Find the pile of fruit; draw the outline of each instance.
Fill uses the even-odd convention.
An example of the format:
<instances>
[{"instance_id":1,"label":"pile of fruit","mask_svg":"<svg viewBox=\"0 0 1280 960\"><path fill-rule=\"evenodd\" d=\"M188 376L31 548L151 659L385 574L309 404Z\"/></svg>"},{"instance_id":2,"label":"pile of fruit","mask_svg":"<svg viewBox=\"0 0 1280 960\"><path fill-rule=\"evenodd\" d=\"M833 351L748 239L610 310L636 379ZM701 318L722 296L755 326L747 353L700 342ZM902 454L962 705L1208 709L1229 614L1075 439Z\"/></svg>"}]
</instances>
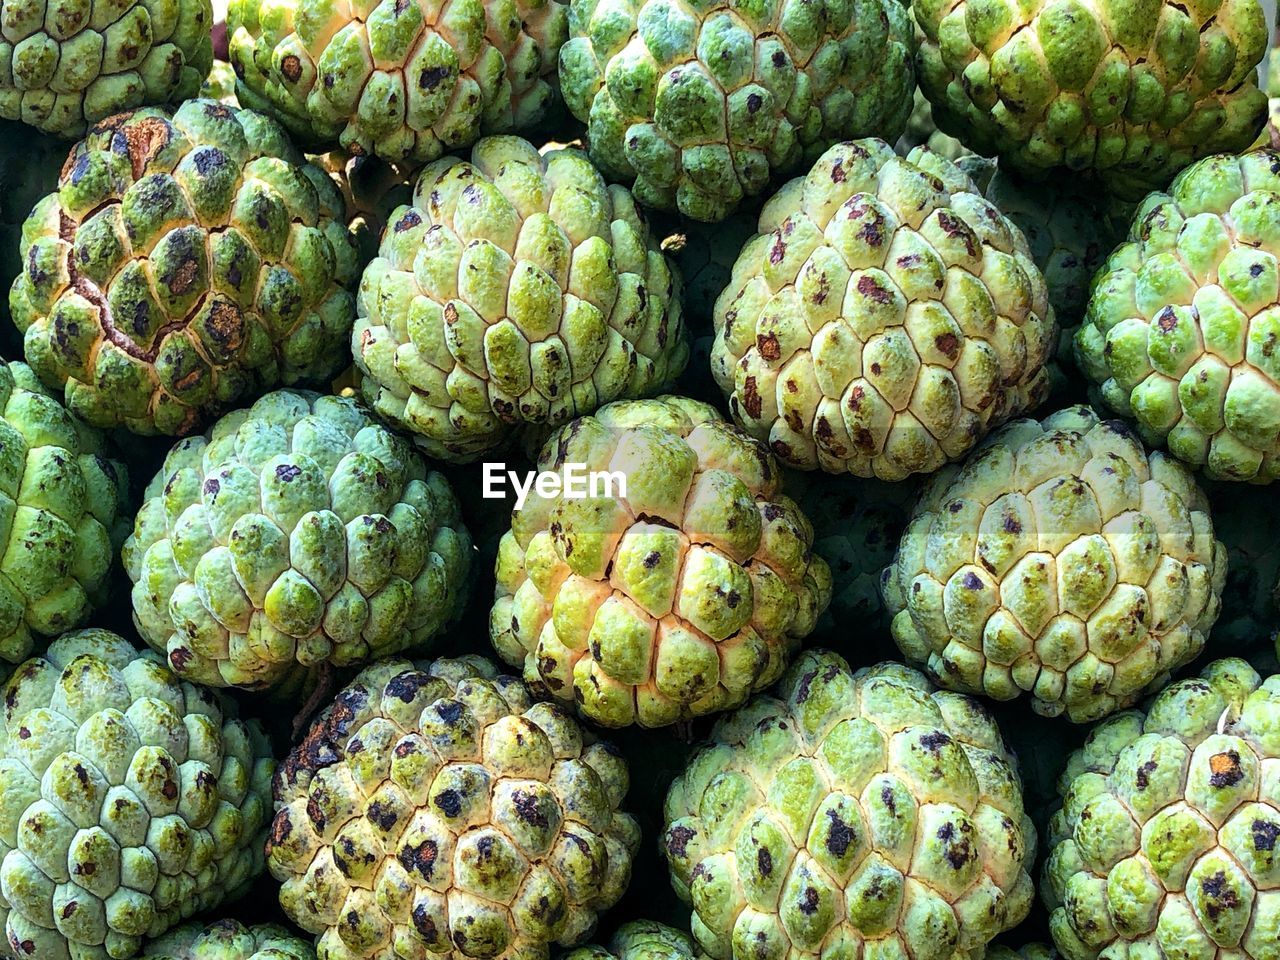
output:
<instances>
[{"instance_id":1,"label":"pile of fruit","mask_svg":"<svg viewBox=\"0 0 1280 960\"><path fill-rule=\"evenodd\" d=\"M1280 960L1280 51L1269 57L1265 0L774 0L692 3L675 0L0 0L0 614L0 959L72 960Z\"/></svg>"}]
</instances>

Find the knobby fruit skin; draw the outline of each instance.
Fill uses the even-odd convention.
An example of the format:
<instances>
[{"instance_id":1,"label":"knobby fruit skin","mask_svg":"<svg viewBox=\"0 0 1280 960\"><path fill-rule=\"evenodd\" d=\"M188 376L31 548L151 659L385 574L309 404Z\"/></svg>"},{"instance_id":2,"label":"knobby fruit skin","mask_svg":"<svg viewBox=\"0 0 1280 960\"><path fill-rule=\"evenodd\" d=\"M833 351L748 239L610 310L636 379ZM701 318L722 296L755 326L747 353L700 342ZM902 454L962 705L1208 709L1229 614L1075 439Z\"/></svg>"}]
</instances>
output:
<instances>
[{"instance_id":1,"label":"knobby fruit skin","mask_svg":"<svg viewBox=\"0 0 1280 960\"><path fill-rule=\"evenodd\" d=\"M115 552L123 538L128 496L128 477L125 465L106 456L106 446L100 433L69 414L23 362L0 363L0 662L18 663L30 655L37 641L83 625L106 600Z\"/></svg>"},{"instance_id":2,"label":"knobby fruit skin","mask_svg":"<svg viewBox=\"0 0 1280 960\"><path fill-rule=\"evenodd\" d=\"M743 199L765 191L773 177L810 162L838 139L859 136L899 137L912 108L914 30L907 5L893 0L775 0L730 6L665 0L573 0L569 7L569 39L560 53L560 79L567 107L586 127L591 157L609 178L630 184L640 203L703 221L722 221Z\"/></svg>"},{"instance_id":3,"label":"knobby fruit skin","mask_svg":"<svg viewBox=\"0 0 1280 960\"><path fill-rule=\"evenodd\" d=\"M684 932L655 921L635 920L622 924L608 943L607 947L593 944L577 948L564 955L564 960L703 960L704 956L696 947L689 935Z\"/></svg>"},{"instance_id":4,"label":"knobby fruit skin","mask_svg":"<svg viewBox=\"0 0 1280 960\"><path fill-rule=\"evenodd\" d=\"M475 142L482 134L534 129L546 117L556 98L555 69L567 29L567 6L560 0L382 0L373 4L319 0L232 0L228 7L229 59L237 76L236 93L242 105L269 114L282 123L305 149L326 152L336 149L395 162L424 163Z\"/></svg>"},{"instance_id":5,"label":"knobby fruit skin","mask_svg":"<svg viewBox=\"0 0 1280 960\"><path fill-rule=\"evenodd\" d=\"M515 677L499 676L488 661L470 656L421 664L393 658L368 667L336 699L282 766L275 785L277 813L266 850L270 869L281 884L281 905L293 921L318 936L317 953L326 960L391 960L408 956L547 960L552 943L571 947L591 934L598 913L616 902L626 887L640 832L633 818L619 809L628 786L627 764L611 746L597 741L559 706L533 702L526 687Z\"/></svg>"},{"instance_id":6,"label":"knobby fruit skin","mask_svg":"<svg viewBox=\"0 0 1280 960\"><path fill-rule=\"evenodd\" d=\"M808 650L793 664L773 696L761 696L721 720L667 795L662 843L677 893L692 906L692 933L699 946L714 960L762 960L839 955L952 960L982 956L987 942L1026 917L1034 891L1026 869L1035 861L1035 831L1025 813L1016 767L992 718L971 697L936 690L920 672L890 662L855 672L835 653Z\"/></svg>"},{"instance_id":7,"label":"knobby fruit skin","mask_svg":"<svg viewBox=\"0 0 1280 960\"><path fill-rule=\"evenodd\" d=\"M160 939L147 944L140 960L316 960L315 948L309 942L295 936L283 926L270 923L247 928L236 920L226 919L207 925L190 923L171 931Z\"/></svg>"},{"instance_id":8,"label":"knobby fruit skin","mask_svg":"<svg viewBox=\"0 0 1280 960\"><path fill-rule=\"evenodd\" d=\"M1047 364L1058 331L1044 281L1021 231L985 199L957 165L921 147L901 159L881 140L841 142L823 154L806 176L789 182L764 206L757 235L746 245L716 306L712 370L738 422L789 466L891 480L933 471L965 454L990 428L1038 404L1048 392Z\"/></svg>"},{"instance_id":9,"label":"knobby fruit skin","mask_svg":"<svg viewBox=\"0 0 1280 960\"><path fill-rule=\"evenodd\" d=\"M5 800L0 825L0 908L10 956L123 960L185 918L241 895L261 869L275 763L258 724L236 720L234 704L213 691L178 679L151 653L140 653L118 635L96 629L67 634L52 643L46 653L19 666L0 693L5 708L0 751L0 794Z\"/></svg>"},{"instance_id":10,"label":"knobby fruit skin","mask_svg":"<svg viewBox=\"0 0 1280 960\"><path fill-rule=\"evenodd\" d=\"M1142 955L1158 960L1227 954L1247 960L1271 960L1280 944L1280 891L1275 890L1276 840L1280 835L1280 789L1274 772L1280 753L1280 675L1262 679L1244 660L1220 660L1207 666L1197 678L1182 680L1165 689L1145 710L1120 714L1094 729L1083 747L1072 756L1060 780L1063 807L1052 817L1041 894L1049 910L1052 936L1065 960L1093 960L1099 956Z\"/></svg>"},{"instance_id":11,"label":"knobby fruit skin","mask_svg":"<svg viewBox=\"0 0 1280 960\"><path fill-rule=\"evenodd\" d=\"M472 548L454 493L442 474L429 470L412 445L379 425L354 400L279 390L219 420L207 435L178 441L149 485L122 558L132 582L133 616L140 632L180 676L208 685L261 689L292 681L322 664L351 667L427 643L460 614L467 594Z\"/></svg>"},{"instance_id":12,"label":"knobby fruit skin","mask_svg":"<svg viewBox=\"0 0 1280 960\"><path fill-rule=\"evenodd\" d=\"M1098 386L1102 401L1135 423L1143 439L1217 479L1268 483L1280 477L1280 225L1280 151L1265 148L1239 156L1209 156L1177 176L1167 193L1152 193L1139 207L1126 241L1116 248L1095 280L1083 325L1076 335L1077 354L1084 374Z\"/></svg>"},{"instance_id":13,"label":"knobby fruit skin","mask_svg":"<svg viewBox=\"0 0 1280 960\"><path fill-rule=\"evenodd\" d=\"M38 203L22 229L23 269L10 291L10 311L24 337L26 358L43 381L63 391L69 411L98 427L124 426L138 433L178 435L195 431L207 417L278 384L325 383L342 367L354 312L353 288L359 269L355 243L346 226L341 196L324 172L303 159L278 125L261 115L208 100L187 100L174 113L152 108L115 116L94 127L68 158L56 190Z\"/></svg>"},{"instance_id":14,"label":"knobby fruit skin","mask_svg":"<svg viewBox=\"0 0 1280 960\"><path fill-rule=\"evenodd\" d=\"M1266 50L1266 20L1260 0L1214 0L1189 6L1175 0L1032 0L1017 5L984 0L913 0L911 8L922 33L917 56L918 79L940 128L982 156L994 156L1024 174L1042 178L1083 176L1094 179L1107 191L1132 202L1166 185L1180 169L1209 154L1247 150L1267 119L1267 97L1258 89L1257 68Z\"/></svg>"},{"instance_id":15,"label":"knobby fruit skin","mask_svg":"<svg viewBox=\"0 0 1280 960\"><path fill-rule=\"evenodd\" d=\"M752 693L776 681L829 602L832 583L827 563L812 552L814 528L783 490L775 458L707 405L680 397L614 403L561 429L546 442L537 469L570 480L570 470L625 478L625 489L599 486L586 497L530 494L499 546L489 636L505 661L522 666L525 679L536 692L575 705L582 715L603 726L659 726L736 707Z\"/></svg>"},{"instance_id":16,"label":"knobby fruit skin","mask_svg":"<svg viewBox=\"0 0 1280 960\"><path fill-rule=\"evenodd\" d=\"M213 12L210 0L120 0L107 4L83 0L34 0L4 0L0 5L0 20L4 25L0 48L0 118L22 122L43 132L74 141L109 116L141 107L177 103L196 96L211 67Z\"/></svg>"},{"instance_id":17,"label":"knobby fruit skin","mask_svg":"<svg viewBox=\"0 0 1280 960\"><path fill-rule=\"evenodd\" d=\"M626 188L607 184L582 151L554 148L543 154L518 137L488 137L472 148L470 161L449 156L423 169L411 205L392 212L377 258L364 270L351 342L363 396L377 413L411 434L430 456L453 461L471 461L512 441L523 430L552 428L613 400L652 395L669 387L688 360L679 279Z\"/></svg>"},{"instance_id":18,"label":"knobby fruit skin","mask_svg":"<svg viewBox=\"0 0 1280 960\"><path fill-rule=\"evenodd\" d=\"M905 656L945 687L1007 701L1028 692L1036 712L1087 723L1130 705L1199 654L1218 615L1227 568L1225 547L1215 539L1208 501L1188 470L1162 453L1148 453L1123 422L1101 420L1089 407L1060 410L1041 421L1019 419L992 435L968 460L935 476L920 501L883 581L895 640Z\"/></svg>"}]
</instances>

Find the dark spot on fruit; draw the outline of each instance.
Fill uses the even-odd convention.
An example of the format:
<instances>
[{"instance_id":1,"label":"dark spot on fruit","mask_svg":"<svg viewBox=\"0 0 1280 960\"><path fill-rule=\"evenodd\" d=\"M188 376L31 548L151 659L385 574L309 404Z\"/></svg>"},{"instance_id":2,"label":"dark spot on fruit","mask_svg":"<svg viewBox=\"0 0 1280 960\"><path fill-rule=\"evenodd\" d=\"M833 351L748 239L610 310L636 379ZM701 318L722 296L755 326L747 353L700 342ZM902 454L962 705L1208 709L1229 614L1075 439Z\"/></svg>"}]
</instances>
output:
<instances>
[{"instance_id":1,"label":"dark spot on fruit","mask_svg":"<svg viewBox=\"0 0 1280 960\"><path fill-rule=\"evenodd\" d=\"M461 795L457 790L450 788L439 792L433 799L436 806L448 817L455 817L460 814L463 806Z\"/></svg>"},{"instance_id":2,"label":"dark spot on fruit","mask_svg":"<svg viewBox=\"0 0 1280 960\"><path fill-rule=\"evenodd\" d=\"M397 815L391 807L379 801L373 801L366 810L366 819L378 826L383 830L390 830L396 823L398 819Z\"/></svg>"},{"instance_id":3,"label":"dark spot on fruit","mask_svg":"<svg viewBox=\"0 0 1280 960\"><path fill-rule=\"evenodd\" d=\"M760 847L757 851L757 866L759 874L763 877L769 877L773 869L773 864L771 852L766 847Z\"/></svg>"},{"instance_id":4,"label":"dark spot on fruit","mask_svg":"<svg viewBox=\"0 0 1280 960\"><path fill-rule=\"evenodd\" d=\"M1244 778L1244 772L1241 766L1239 753L1233 749L1210 756L1209 763L1211 773L1210 785L1216 788L1227 788L1237 784Z\"/></svg>"},{"instance_id":5,"label":"dark spot on fruit","mask_svg":"<svg viewBox=\"0 0 1280 960\"><path fill-rule=\"evenodd\" d=\"M696 835L694 830L685 826L674 826L667 832L666 847L671 856L678 859L683 859L686 854L687 843Z\"/></svg>"},{"instance_id":6,"label":"dark spot on fruit","mask_svg":"<svg viewBox=\"0 0 1280 960\"><path fill-rule=\"evenodd\" d=\"M1270 852L1275 849L1277 841L1280 837L1280 825L1272 821L1255 819L1251 826L1251 831L1255 850L1259 852Z\"/></svg>"},{"instance_id":7,"label":"dark spot on fruit","mask_svg":"<svg viewBox=\"0 0 1280 960\"><path fill-rule=\"evenodd\" d=\"M825 844L827 849L833 856L840 857L844 856L855 839L854 828L841 818L836 810L828 809L827 814L829 822L829 828Z\"/></svg>"},{"instance_id":8,"label":"dark spot on fruit","mask_svg":"<svg viewBox=\"0 0 1280 960\"><path fill-rule=\"evenodd\" d=\"M972 571L967 571L962 581L965 588L975 591L981 589L983 585L981 579Z\"/></svg>"},{"instance_id":9,"label":"dark spot on fruit","mask_svg":"<svg viewBox=\"0 0 1280 960\"><path fill-rule=\"evenodd\" d=\"M819 898L817 890L811 886L806 888L801 896L797 906L801 913L810 916L817 912L819 904Z\"/></svg>"},{"instance_id":10,"label":"dark spot on fruit","mask_svg":"<svg viewBox=\"0 0 1280 960\"><path fill-rule=\"evenodd\" d=\"M1149 781L1150 774L1156 770L1158 765L1154 760L1148 760L1139 767L1135 775L1135 782L1138 789L1145 790L1149 785Z\"/></svg>"},{"instance_id":11,"label":"dark spot on fruit","mask_svg":"<svg viewBox=\"0 0 1280 960\"><path fill-rule=\"evenodd\" d=\"M438 854L438 845L435 840L427 839L415 845L406 844L401 849L397 857L401 866L408 872L416 872L427 881L431 881L435 864Z\"/></svg>"},{"instance_id":12,"label":"dark spot on fruit","mask_svg":"<svg viewBox=\"0 0 1280 960\"><path fill-rule=\"evenodd\" d=\"M286 483L290 483L301 475L302 471L298 466L290 464L280 464L275 469L276 478L282 482Z\"/></svg>"},{"instance_id":13,"label":"dark spot on fruit","mask_svg":"<svg viewBox=\"0 0 1280 960\"><path fill-rule=\"evenodd\" d=\"M280 68L281 73L289 83L297 83L300 79L302 75L302 69L300 59L297 55L289 54L282 58Z\"/></svg>"}]
</instances>

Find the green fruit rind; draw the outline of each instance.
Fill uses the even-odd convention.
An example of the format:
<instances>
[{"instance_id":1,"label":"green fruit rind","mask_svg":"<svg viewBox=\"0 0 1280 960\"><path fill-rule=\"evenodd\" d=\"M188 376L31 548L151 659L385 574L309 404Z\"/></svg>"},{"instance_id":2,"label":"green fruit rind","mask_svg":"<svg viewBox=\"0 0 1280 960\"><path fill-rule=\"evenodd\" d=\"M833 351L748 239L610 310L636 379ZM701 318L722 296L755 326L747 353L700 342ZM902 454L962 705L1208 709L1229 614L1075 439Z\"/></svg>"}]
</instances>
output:
<instances>
[{"instance_id":1,"label":"green fruit rind","mask_svg":"<svg viewBox=\"0 0 1280 960\"><path fill-rule=\"evenodd\" d=\"M1066 715L1074 722L1092 721L1123 708L1167 682L1170 673L1198 656L1218 615L1227 566L1225 548L1215 537L1207 499L1188 469L1160 452L1148 454L1123 422L1102 420L1086 406L1062 409L1041 421L1018 420L992 435L971 458L933 478L915 512L883 581L895 640L906 657L950 689L1006 700L1030 693L1033 710L1048 716Z\"/></svg>"},{"instance_id":2,"label":"green fruit rind","mask_svg":"<svg viewBox=\"0 0 1280 960\"><path fill-rule=\"evenodd\" d=\"M236 720L234 705L219 694L180 680L150 653L141 654L122 638L102 629L67 634L52 643L46 653L19 666L0 693L4 708L0 785L5 814L0 824L0 918L13 956L126 958L182 920L243 894L264 865L263 844L271 813L271 782L276 767L264 735L255 723Z\"/></svg>"},{"instance_id":3,"label":"green fruit rind","mask_svg":"<svg viewBox=\"0 0 1280 960\"><path fill-rule=\"evenodd\" d=\"M150 484L122 555L131 581L134 616L139 631L180 676L208 685L262 689L322 665L355 666L426 643L459 615L466 596L472 549L454 493L442 475L429 469L412 445L376 422L352 399L279 390L219 420L207 435L178 442Z\"/></svg>"},{"instance_id":4,"label":"green fruit rind","mask_svg":"<svg viewBox=\"0 0 1280 960\"><path fill-rule=\"evenodd\" d=\"M987 201L957 165L921 147L902 159L880 140L839 143L824 154L805 177L791 181L764 206L757 235L746 245L716 306L712 370L737 421L789 466L891 480L933 471L964 454L994 426L1040 403L1049 389L1047 366L1058 332L1043 277L1020 230Z\"/></svg>"},{"instance_id":5,"label":"green fruit rind","mask_svg":"<svg viewBox=\"0 0 1280 960\"><path fill-rule=\"evenodd\" d=\"M1029 0L1016 4L978 0L912 0L912 12L922 32L917 58L920 87L931 102L937 126L983 156L995 156L1023 173L1043 178L1052 174L1093 176L1111 193L1135 202L1150 190L1163 188L1178 171L1208 154L1247 150L1267 119L1267 97L1259 88L1257 70L1267 47L1266 17L1260 0L1214 0L1189 6L1174 0Z\"/></svg>"},{"instance_id":6,"label":"green fruit rind","mask_svg":"<svg viewBox=\"0 0 1280 960\"><path fill-rule=\"evenodd\" d=\"M812 161L836 140L853 136L881 136L893 141L901 134L912 107L914 30L907 6L894 0L770 0L726 6L678 3L668 0L572 0L569 10L569 39L560 53L560 81L568 108L586 127L592 158L610 178L632 184L637 199L646 206L677 211L693 220L720 221L742 200L765 190L773 177Z\"/></svg>"},{"instance_id":7,"label":"green fruit rind","mask_svg":"<svg viewBox=\"0 0 1280 960\"><path fill-rule=\"evenodd\" d=\"M206 926L198 923L187 924L146 945L140 960L316 960L316 951L310 943L295 936L283 926L272 924L247 927L235 920L225 919Z\"/></svg>"},{"instance_id":8,"label":"green fruit rind","mask_svg":"<svg viewBox=\"0 0 1280 960\"><path fill-rule=\"evenodd\" d=\"M774 682L830 601L832 576L826 562L812 552L814 529L793 501L782 493L777 462L759 444L728 423L711 406L679 397L613 403L566 426L546 442L538 471L571 480L570 468L582 475L607 471L624 477L626 492L600 487L585 498L531 492L498 549L496 598L490 614L490 638L505 661L523 667L525 679L537 693L575 705L582 715L603 726L659 726L736 707L752 693Z\"/></svg>"},{"instance_id":9,"label":"green fruit rind","mask_svg":"<svg viewBox=\"0 0 1280 960\"><path fill-rule=\"evenodd\" d=\"M1280 675L1263 680L1244 660L1219 660L1207 666L1198 678L1178 681L1159 694L1146 710L1119 714L1093 730L1083 748L1072 755L1061 779L1062 808L1052 818L1041 894L1050 913L1050 931L1065 960L1139 954L1158 960L1212 956L1223 949L1252 960L1275 958L1280 930L1280 899L1273 887L1276 837L1280 836L1280 786L1274 773L1280 753Z\"/></svg>"},{"instance_id":10,"label":"green fruit rind","mask_svg":"<svg viewBox=\"0 0 1280 960\"><path fill-rule=\"evenodd\" d=\"M303 159L277 124L260 115L208 100L189 100L172 114L153 108L116 116L97 126L71 151L56 191L39 202L23 228L23 269L8 298L14 322L24 335L26 359L45 383L63 390L69 411L96 427L124 426L138 433L178 435L192 432L208 417L276 384L325 383L343 367L354 310L353 286L358 274L356 246L345 225L341 195L323 172Z\"/></svg>"},{"instance_id":11,"label":"green fruit rind","mask_svg":"<svg viewBox=\"0 0 1280 960\"><path fill-rule=\"evenodd\" d=\"M667 795L662 843L677 893L693 907L693 938L715 960L762 960L839 955L938 960L981 956L988 941L1025 918L1034 893L1027 870L1035 858L1036 835L1024 808L1016 767L993 720L972 697L936 690L920 672L890 662L855 672L834 652L807 651L792 665L773 696L759 696L743 709L722 719Z\"/></svg>"},{"instance_id":12,"label":"green fruit rind","mask_svg":"<svg viewBox=\"0 0 1280 960\"><path fill-rule=\"evenodd\" d=\"M567 6L559 0L452 0L448 3L390 0L345 7L326 0L231 0L228 9L228 57L237 75L236 94L242 105L277 118L305 149L323 152L337 149L396 162L425 163L474 142L481 134L533 128L545 117L555 101L555 68L567 28Z\"/></svg>"},{"instance_id":13,"label":"green fruit rind","mask_svg":"<svg viewBox=\"0 0 1280 960\"><path fill-rule=\"evenodd\" d=\"M471 461L513 440L522 428L552 428L613 400L651 395L669 387L689 359L677 276L627 189L607 184L582 151L552 148L542 155L526 140L511 136L484 138L472 148L469 161L449 156L423 169L411 205L392 212L378 255L363 272L351 344L363 394L375 412L413 435L430 456L453 461Z\"/></svg>"},{"instance_id":14,"label":"green fruit rind","mask_svg":"<svg viewBox=\"0 0 1280 960\"><path fill-rule=\"evenodd\" d=\"M15 664L30 655L38 638L50 637L85 624L92 611L106 602L115 552L122 537L129 482L124 464L105 457L105 444L99 432L81 423L53 398L25 364L0 362L0 515L3 519L3 542L0 548L0 660Z\"/></svg>"},{"instance_id":15,"label":"green fruit rind","mask_svg":"<svg viewBox=\"0 0 1280 960\"><path fill-rule=\"evenodd\" d=\"M1268 483L1280 477L1280 305L1277 292L1280 248L1280 152L1267 148L1236 156L1212 156L1181 172L1166 193L1153 193L1140 205L1127 241L1114 251L1095 280L1084 321L1074 341L1082 370L1098 387L1102 400L1123 416L1133 419L1147 444L1167 447L1170 453L1215 479Z\"/></svg>"},{"instance_id":16,"label":"green fruit rind","mask_svg":"<svg viewBox=\"0 0 1280 960\"><path fill-rule=\"evenodd\" d=\"M597 741L566 712L549 703L534 703L525 685L477 656L415 665L404 659L384 660L366 669L336 699L282 766L276 781L276 814L267 848L269 868L281 885L280 902L287 915L304 929L318 935L317 953L328 960L431 955L447 960L475 957L547 959L552 943L570 947L591 935L599 912L617 902L628 882L640 831L632 817L619 809L628 788L628 765L612 746Z\"/></svg>"},{"instance_id":17,"label":"green fruit rind","mask_svg":"<svg viewBox=\"0 0 1280 960\"><path fill-rule=\"evenodd\" d=\"M704 956L696 947L688 933L684 932L654 921L638 920L622 924L605 947L593 944L577 948L564 954L560 960L703 960Z\"/></svg>"}]
</instances>

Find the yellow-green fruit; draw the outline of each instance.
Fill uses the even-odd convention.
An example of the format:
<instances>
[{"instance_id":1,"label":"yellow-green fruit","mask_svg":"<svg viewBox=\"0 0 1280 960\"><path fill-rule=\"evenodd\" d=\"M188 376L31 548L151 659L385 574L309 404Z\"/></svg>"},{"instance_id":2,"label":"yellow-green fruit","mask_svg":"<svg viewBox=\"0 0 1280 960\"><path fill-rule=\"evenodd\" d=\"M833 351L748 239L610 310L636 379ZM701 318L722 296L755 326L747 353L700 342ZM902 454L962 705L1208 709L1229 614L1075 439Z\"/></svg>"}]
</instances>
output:
<instances>
[{"instance_id":1,"label":"yellow-green fruit","mask_svg":"<svg viewBox=\"0 0 1280 960\"><path fill-rule=\"evenodd\" d=\"M592 933L598 913L617 902L628 882L640 831L631 816L619 809L628 788L627 762L608 744L597 741L568 714L550 703L534 703L525 685L477 656L419 664L392 658L367 668L343 690L281 767L275 784L276 814L266 851L271 871L282 884L279 902L292 920L318 937L317 954L325 960L392 960L398 958L546 960L553 944L572 946Z\"/></svg>"},{"instance_id":2,"label":"yellow-green fruit","mask_svg":"<svg viewBox=\"0 0 1280 960\"><path fill-rule=\"evenodd\" d=\"M1048 391L1047 365L1057 330L1043 277L1020 230L987 201L957 165L921 147L902 159L878 139L840 143L825 153L804 178L790 182L764 206L758 235L746 245L716 306L712 370L737 421L789 466L891 480L933 471L964 454L995 425L1036 405Z\"/></svg>"},{"instance_id":3,"label":"yellow-green fruit","mask_svg":"<svg viewBox=\"0 0 1280 960\"><path fill-rule=\"evenodd\" d=\"M561 960L703 960L704 955L696 947L688 934L654 921L638 920L622 924L606 946L590 945L578 948L565 954Z\"/></svg>"},{"instance_id":4,"label":"yellow-green fruit","mask_svg":"<svg viewBox=\"0 0 1280 960\"><path fill-rule=\"evenodd\" d=\"M243 894L264 865L263 846L271 812L271 782L276 766L258 724L235 719L235 704L212 691L178 679L154 654L137 652L125 639L102 629L65 634L42 655L19 666L0 693L5 708L0 735L0 790L4 814L0 821L0 912L10 957L124 959L138 953L144 938L156 938L182 920Z\"/></svg>"},{"instance_id":5,"label":"yellow-green fruit","mask_svg":"<svg viewBox=\"0 0 1280 960\"><path fill-rule=\"evenodd\" d=\"M1182 680L1165 689L1144 710L1120 714L1095 728L1081 750L1072 755L1059 783L1063 804L1051 821L1041 894L1050 913L1049 929L1064 960L1128 956L1164 960L1229 956L1245 960L1272 960L1280 947L1280 891L1276 886L1276 847L1280 832L1280 674L1264 679L1244 660L1220 660L1207 666L1197 678Z\"/></svg>"},{"instance_id":6,"label":"yellow-green fruit","mask_svg":"<svg viewBox=\"0 0 1280 960\"><path fill-rule=\"evenodd\" d=\"M390 161L427 162L450 150L471 145L481 134L533 128L544 118L555 99L555 68L567 28L567 5L559 0L384 0L355 4L336 4L328 0L231 0L228 10L228 57L237 75L236 94L242 105L267 113L284 125L304 149L325 152L337 149Z\"/></svg>"},{"instance_id":7,"label":"yellow-green fruit","mask_svg":"<svg viewBox=\"0 0 1280 960\"><path fill-rule=\"evenodd\" d=\"M275 924L266 924L249 928L234 920L228 919L215 922L206 927L196 923L185 925L148 944L144 950L141 960L316 960L316 951L310 943L299 938L283 927Z\"/></svg>"},{"instance_id":8,"label":"yellow-green fruit","mask_svg":"<svg viewBox=\"0 0 1280 960\"><path fill-rule=\"evenodd\" d=\"M1200 653L1218 615L1227 568L1225 547L1215 539L1207 499L1188 470L1167 455L1148 452L1121 421L1103 421L1088 407L1071 407L1038 421L1020 419L994 434L967 461L934 477L915 511L884 580L894 639L910 661L923 665L941 686L1007 700L1029 693L1036 712L1086 723L1130 705Z\"/></svg>"},{"instance_id":9,"label":"yellow-green fruit","mask_svg":"<svg viewBox=\"0 0 1280 960\"><path fill-rule=\"evenodd\" d=\"M361 373L361 391L375 411L409 433L435 458L472 461L512 440L524 428L551 428L613 400L651 395L668 387L683 369L689 355L680 306L680 282L627 189L607 185L582 151L552 148L543 156L527 141L514 137L489 137L472 148L470 161L449 157L426 167L417 180L412 205L394 210L376 258L365 268L351 348Z\"/></svg>"},{"instance_id":10,"label":"yellow-green fruit","mask_svg":"<svg viewBox=\"0 0 1280 960\"><path fill-rule=\"evenodd\" d=\"M676 891L692 908L692 932L699 946L714 960L798 960L839 956L943 960L982 957L987 942L1026 917L1034 894L1027 870L1035 859L1036 832L1025 812L1016 764L991 716L971 697L935 689L920 672L890 662L855 672L837 654L807 650L788 671L774 696L761 696L722 720L667 794L662 842Z\"/></svg>"},{"instance_id":11,"label":"yellow-green fruit","mask_svg":"<svg viewBox=\"0 0 1280 960\"><path fill-rule=\"evenodd\" d=\"M523 667L525 678L538 692L575 705L582 715L605 726L658 726L738 706L752 693L775 681L830 599L832 577L825 561L812 553L814 528L782 490L777 462L762 446L725 421L708 405L678 397L614 403L566 426L548 440L538 463L539 472L560 477L559 491L536 490L512 513L512 528L499 547L496 597L490 616L490 636L505 661Z\"/></svg>"},{"instance_id":12,"label":"yellow-green fruit","mask_svg":"<svg viewBox=\"0 0 1280 960\"><path fill-rule=\"evenodd\" d=\"M913 0L911 8L921 32L917 61L920 87L930 101L939 127L975 151L1037 178L1094 179L1108 192L1134 202L1153 189L1163 188L1181 168L1208 154L1246 150L1265 123L1268 102L1258 87L1257 69L1266 48L1266 19L1261 0L1213 0L1189 5L1177 0L1028 0L1015 4L982 0Z\"/></svg>"}]
</instances>

